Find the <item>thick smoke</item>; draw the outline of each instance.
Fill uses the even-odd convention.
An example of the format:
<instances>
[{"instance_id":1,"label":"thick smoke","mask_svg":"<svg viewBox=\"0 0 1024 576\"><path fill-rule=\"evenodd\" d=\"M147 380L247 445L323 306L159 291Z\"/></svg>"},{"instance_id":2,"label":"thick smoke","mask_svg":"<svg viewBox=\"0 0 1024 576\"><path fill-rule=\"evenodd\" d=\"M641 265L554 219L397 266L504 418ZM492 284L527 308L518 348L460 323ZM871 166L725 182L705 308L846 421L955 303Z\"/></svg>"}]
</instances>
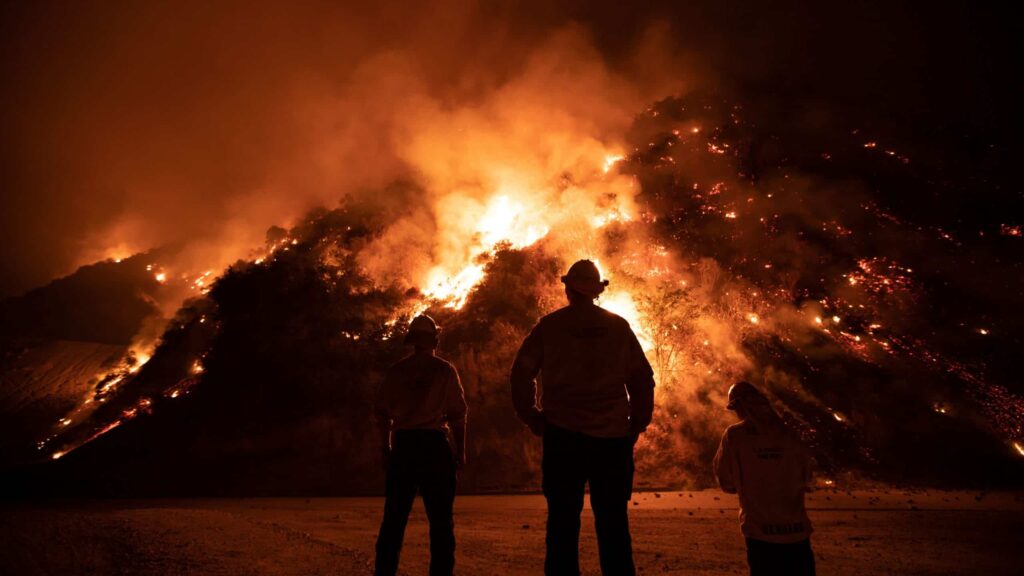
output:
<instances>
[{"instance_id":1,"label":"thick smoke","mask_svg":"<svg viewBox=\"0 0 1024 576\"><path fill-rule=\"evenodd\" d=\"M314 205L333 205L352 188L375 189L400 177L417 177L418 162L432 159L416 148L419 130L439 128L442 119L460 122L462 112L483 115L514 98L568 112L571 122L594 122L593 136L611 135L631 110L622 107L697 85L735 89L752 97L785 98L804 103L791 120L812 125L831 114L854 116L866 100L884 116L924 122L953 103L963 104L953 123L968 126L1002 126L1000 116L1017 98L998 83L1002 55L1011 53L1000 13L935 6L925 15L887 2L886 7L741 7L711 2L597 6L587 2L540 2L513 10L484 3L451 1L354 7L330 2L283 6L275 2L173 3L108 2L86 6L41 2L4 6L2 77L3 179L0 295L13 295L103 257L121 257L167 244L185 245L178 268L218 268L258 246L268 225L285 225ZM509 94L511 84L533 91Z\"/></svg>"},{"instance_id":2,"label":"thick smoke","mask_svg":"<svg viewBox=\"0 0 1024 576\"><path fill-rule=\"evenodd\" d=\"M5 265L14 275L5 280L4 291L20 290L89 262L173 244L184 246L173 268L190 272L218 269L262 244L267 226L288 224L313 206L333 206L352 190L376 190L396 180L426 177L428 186L449 186L453 181L437 177L435 162L463 163L458 146L472 146L470 139L454 144L449 125L495 121L493 139L520 119L553 104L549 120L593 123L592 134L610 134L627 120L630 109L642 101L627 79L608 74L585 26L572 24L568 14L514 15L469 3L453 2L424 7L401 6L355 9L325 4L286 9L269 2L218 6L182 5L23 8L11 18L27 28L16 35L4 69L16 87L5 99L8 179L5 195Z\"/></svg>"}]
</instances>

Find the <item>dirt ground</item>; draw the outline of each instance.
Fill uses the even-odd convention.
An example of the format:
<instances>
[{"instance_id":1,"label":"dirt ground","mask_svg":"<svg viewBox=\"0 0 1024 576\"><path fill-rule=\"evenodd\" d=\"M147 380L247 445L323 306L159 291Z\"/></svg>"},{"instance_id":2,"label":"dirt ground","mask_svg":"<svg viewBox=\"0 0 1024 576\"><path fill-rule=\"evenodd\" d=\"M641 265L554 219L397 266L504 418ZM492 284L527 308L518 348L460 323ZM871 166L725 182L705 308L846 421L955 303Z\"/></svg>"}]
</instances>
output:
<instances>
[{"instance_id":1,"label":"dirt ground","mask_svg":"<svg viewBox=\"0 0 1024 576\"><path fill-rule=\"evenodd\" d=\"M371 574L373 546L383 500L375 498L102 501L0 505L0 575L171 574L246 575ZM829 491L810 494L811 518L817 529L812 541L821 575L1024 575L1024 494L878 490L849 492ZM745 574L745 560L734 498L716 491L636 494L630 511L637 565L641 574ZM460 496L456 503L459 575L534 575L542 573L545 505L540 495ZM411 575L427 574L427 524L419 502L412 515L402 559L402 572ZM585 510L580 554L585 574L598 574L592 516Z\"/></svg>"}]
</instances>

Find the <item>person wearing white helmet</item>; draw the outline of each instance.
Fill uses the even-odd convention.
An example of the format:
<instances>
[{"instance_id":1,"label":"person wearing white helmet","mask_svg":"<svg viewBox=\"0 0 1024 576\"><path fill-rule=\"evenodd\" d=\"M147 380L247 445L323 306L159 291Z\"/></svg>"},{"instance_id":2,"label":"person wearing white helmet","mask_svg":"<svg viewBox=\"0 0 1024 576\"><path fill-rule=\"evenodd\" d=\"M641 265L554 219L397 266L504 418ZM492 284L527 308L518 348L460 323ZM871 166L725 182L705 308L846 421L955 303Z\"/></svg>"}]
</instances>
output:
<instances>
[{"instance_id":1,"label":"person wearing white helmet","mask_svg":"<svg viewBox=\"0 0 1024 576\"><path fill-rule=\"evenodd\" d=\"M811 478L811 457L799 439L781 420L764 394L750 383L743 381L733 384L728 393L728 407L742 420L726 429L714 460L714 470L723 491L739 495L741 529L746 541L748 562L751 576L769 576L783 574L789 576L815 576L815 562L810 543L812 527L805 509L804 496Z\"/></svg>"},{"instance_id":2,"label":"person wearing white helmet","mask_svg":"<svg viewBox=\"0 0 1024 576\"><path fill-rule=\"evenodd\" d=\"M458 373L451 364L435 355L440 330L432 318L422 314L411 321L404 343L414 347L414 352L390 368L376 398L374 410L379 429L386 472L386 502L376 546L375 575L392 576L396 574L407 521L418 488L423 500L430 527L430 576L453 575L455 560L453 509L456 486L456 469L465 465L465 438L467 407ZM448 430L453 438L454 449L448 441Z\"/></svg>"},{"instance_id":3,"label":"person wearing white helmet","mask_svg":"<svg viewBox=\"0 0 1024 576\"><path fill-rule=\"evenodd\" d=\"M653 372L637 339L626 320L594 304L607 285L593 261L582 260L573 264L562 279L569 305L542 318L523 342L511 371L511 395L517 415L537 435L543 437L542 486L548 505L545 569L546 575L575 576L579 574L579 535L585 488L589 482L602 573L606 576L630 576L635 574L628 520L628 504L631 497L634 467L633 450L637 438L651 422L654 392ZM539 398L536 376L540 375L542 384Z\"/></svg>"}]
</instances>

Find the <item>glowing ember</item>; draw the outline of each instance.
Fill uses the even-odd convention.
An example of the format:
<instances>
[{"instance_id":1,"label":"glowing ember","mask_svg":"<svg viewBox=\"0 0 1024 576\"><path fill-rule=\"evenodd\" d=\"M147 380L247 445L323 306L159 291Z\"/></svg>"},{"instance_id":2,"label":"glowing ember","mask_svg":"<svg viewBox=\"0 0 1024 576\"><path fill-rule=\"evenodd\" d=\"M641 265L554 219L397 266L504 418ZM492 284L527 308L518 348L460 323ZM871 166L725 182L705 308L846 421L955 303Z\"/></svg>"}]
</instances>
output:
<instances>
[{"instance_id":1,"label":"glowing ember","mask_svg":"<svg viewBox=\"0 0 1024 576\"><path fill-rule=\"evenodd\" d=\"M150 353L146 352L138 352L135 356L135 363L130 367L128 371L133 374L137 372L148 362L151 357Z\"/></svg>"},{"instance_id":2,"label":"glowing ember","mask_svg":"<svg viewBox=\"0 0 1024 576\"><path fill-rule=\"evenodd\" d=\"M867 292L874 295L882 296L891 294L897 291L908 291L912 286L911 274L914 270L902 266L890 259L877 257L868 259L862 259L858 261L858 270L843 275L851 286L859 286Z\"/></svg>"},{"instance_id":3,"label":"glowing ember","mask_svg":"<svg viewBox=\"0 0 1024 576\"><path fill-rule=\"evenodd\" d=\"M609 155L605 157L603 168L603 173L608 173L615 164L624 159L624 156L620 155Z\"/></svg>"},{"instance_id":4,"label":"glowing ember","mask_svg":"<svg viewBox=\"0 0 1024 576\"><path fill-rule=\"evenodd\" d=\"M164 283L166 281L167 277L166 273L162 272L160 272L156 274L155 273L154 277L156 281L160 283Z\"/></svg>"},{"instance_id":5,"label":"glowing ember","mask_svg":"<svg viewBox=\"0 0 1024 576\"><path fill-rule=\"evenodd\" d=\"M614 221L627 222L632 219L627 214L617 211L617 210L609 213L596 216L591 219L591 223L594 228L600 228Z\"/></svg>"},{"instance_id":6,"label":"glowing ember","mask_svg":"<svg viewBox=\"0 0 1024 576\"><path fill-rule=\"evenodd\" d=\"M1020 456L1024 457L1024 445L1017 441L1013 442L1013 446L1017 452Z\"/></svg>"},{"instance_id":7,"label":"glowing ember","mask_svg":"<svg viewBox=\"0 0 1024 576\"><path fill-rule=\"evenodd\" d=\"M57 460L64 456L67 452L59 451L52 454L52 458L53 460Z\"/></svg>"},{"instance_id":8,"label":"glowing ember","mask_svg":"<svg viewBox=\"0 0 1024 576\"><path fill-rule=\"evenodd\" d=\"M118 419L113 422L102 428L87 440L83 444L93 440L98 437L118 427L122 424L122 420ZM132 415L134 416L134 412Z\"/></svg>"},{"instance_id":9,"label":"glowing ember","mask_svg":"<svg viewBox=\"0 0 1024 576\"><path fill-rule=\"evenodd\" d=\"M124 374L118 375L112 378L106 382L100 387L99 392L104 393L108 392L112 389L124 379ZM134 366L128 370L133 371Z\"/></svg>"},{"instance_id":10,"label":"glowing ember","mask_svg":"<svg viewBox=\"0 0 1024 576\"><path fill-rule=\"evenodd\" d=\"M199 289L205 293L205 286L211 279L213 272L208 270L201 275L197 278L193 280L192 285L193 289Z\"/></svg>"},{"instance_id":11,"label":"glowing ember","mask_svg":"<svg viewBox=\"0 0 1024 576\"><path fill-rule=\"evenodd\" d=\"M447 277L443 269L435 268L429 275L435 279L427 281L429 288L423 292L430 298L446 302L445 307L456 309L462 308L470 292L484 277L484 265L472 265L467 267L453 277Z\"/></svg>"}]
</instances>

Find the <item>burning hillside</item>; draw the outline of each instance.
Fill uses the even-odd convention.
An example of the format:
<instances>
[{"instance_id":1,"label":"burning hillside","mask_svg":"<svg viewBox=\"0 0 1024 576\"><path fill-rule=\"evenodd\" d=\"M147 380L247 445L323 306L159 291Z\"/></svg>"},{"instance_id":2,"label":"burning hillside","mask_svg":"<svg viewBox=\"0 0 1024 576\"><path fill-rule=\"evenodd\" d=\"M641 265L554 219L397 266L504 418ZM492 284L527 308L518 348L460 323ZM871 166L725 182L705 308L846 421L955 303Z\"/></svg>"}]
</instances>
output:
<instances>
[{"instance_id":1,"label":"burning hillside","mask_svg":"<svg viewBox=\"0 0 1024 576\"><path fill-rule=\"evenodd\" d=\"M630 320L657 374L655 424L638 445L638 482L648 486L706 486L711 452L728 420L722 394L739 377L765 384L779 410L814 448L825 482L864 478L938 484L1019 483L1024 476L1024 393L1012 372L1012 340L1020 320L997 313L1013 300L1002 287L1022 279L988 255L1017 239L994 221L969 238L964 223L950 223L939 210L885 201L895 188L920 199L955 176L936 168L929 159L856 126L808 135L758 119L739 102L698 94L661 99L628 122L616 120L598 128L580 114L535 100L534 84L551 81L542 61L522 81L508 85L487 107L449 111L425 106L401 146L416 174L370 193L352 190L336 208L315 209L291 227L268 230L265 246L221 272L203 267L186 272L152 258L145 264L155 283L178 283L190 298L168 323L162 338L101 373L81 404L55 421L38 446L37 480L115 492L365 492L380 484L368 401L386 366L403 354L397 336L412 315L426 310L446 327L440 353L460 367L470 408L469 461L461 486L470 491L536 488L539 446L512 415L506 376L515 350L537 317L563 304L558 276L574 259L593 258L612 282L599 304ZM590 74L604 94L615 93L609 79Z\"/></svg>"}]
</instances>

